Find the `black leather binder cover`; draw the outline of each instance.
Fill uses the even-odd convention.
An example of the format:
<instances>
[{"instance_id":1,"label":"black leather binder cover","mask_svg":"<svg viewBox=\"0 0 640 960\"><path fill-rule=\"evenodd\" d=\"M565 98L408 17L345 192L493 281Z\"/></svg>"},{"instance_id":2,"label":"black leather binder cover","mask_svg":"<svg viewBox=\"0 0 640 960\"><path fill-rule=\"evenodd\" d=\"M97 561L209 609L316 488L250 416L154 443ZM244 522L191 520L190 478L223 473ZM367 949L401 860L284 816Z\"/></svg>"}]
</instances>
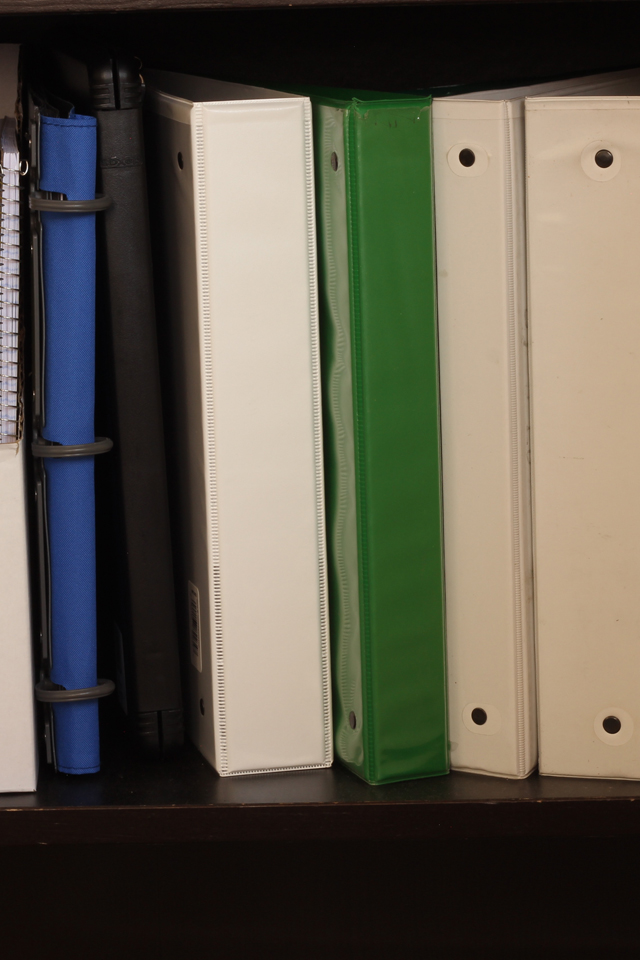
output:
<instances>
[{"instance_id":1,"label":"black leather binder cover","mask_svg":"<svg viewBox=\"0 0 640 960\"><path fill-rule=\"evenodd\" d=\"M102 220L107 287L111 393L113 402L114 478L116 560L119 597L116 630L117 644L122 643L125 681L120 683L120 700L125 696L128 716L141 744L154 753L162 753L183 743L183 726L171 542L153 284L142 123L143 86L134 59L105 57L89 65L92 106L98 121L98 189L113 200Z\"/></svg>"}]
</instances>

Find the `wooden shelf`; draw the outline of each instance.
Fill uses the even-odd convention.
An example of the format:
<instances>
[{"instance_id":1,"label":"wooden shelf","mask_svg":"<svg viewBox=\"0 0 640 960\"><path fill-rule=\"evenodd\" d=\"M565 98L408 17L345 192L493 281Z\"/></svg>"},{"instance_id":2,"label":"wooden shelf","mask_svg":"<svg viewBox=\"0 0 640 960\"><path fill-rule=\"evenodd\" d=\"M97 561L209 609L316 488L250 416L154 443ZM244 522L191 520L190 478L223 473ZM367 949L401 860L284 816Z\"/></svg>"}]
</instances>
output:
<instances>
[{"instance_id":1,"label":"wooden shelf","mask_svg":"<svg viewBox=\"0 0 640 960\"><path fill-rule=\"evenodd\" d=\"M546 778L535 775L525 781L512 781L461 773L429 779L371 788L338 765L329 770L221 779L190 745L174 761L162 763L145 762L115 746L108 747L101 774L77 779L43 770L37 794L0 795L0 845L84 843L259 840L356 840L552 836L640 836L640 784L633 782Z\"/></svg>"},{"instance_id":2,"label":"wooden shelf","mask_svg":"<svg viewBox=\"0 0 640 960\"><path fill-rule=\"evenodd\" d=\"M92 14L137 11L180 10L242 10L250 9L332 7L336 8L358 6L425 5L456 4L461 0L401 0L401 4L395 0L366 0L0 0L0 14L26 14L77 13ZM465 3L484 4L495 3L495 0L464 0ZM502 0L502 3L525 3L531 0ZM543 2L554 2L554 0L543 0Z\"/></svg>"}]
</instances>

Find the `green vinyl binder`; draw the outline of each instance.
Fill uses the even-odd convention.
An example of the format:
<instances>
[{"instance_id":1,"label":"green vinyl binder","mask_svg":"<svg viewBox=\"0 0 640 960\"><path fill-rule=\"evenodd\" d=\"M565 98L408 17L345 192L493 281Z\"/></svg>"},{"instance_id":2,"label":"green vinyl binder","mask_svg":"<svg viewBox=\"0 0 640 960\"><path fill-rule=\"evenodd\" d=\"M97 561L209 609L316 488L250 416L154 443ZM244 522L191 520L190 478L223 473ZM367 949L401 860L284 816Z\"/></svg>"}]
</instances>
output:
<instances>
[{"instance_id":1,"label":"green vinyl binder","mask_svg":"<svg viewBox=\"0 0 640 960\"><path fill-rule=\"evenodd\" d=\"M374 784L448 773L437 345L431 153L431 98L376 95L371 101L340 92L312 92L316 163L327 511L336 754L354 773Z\"/></svg>"}]
</instances>

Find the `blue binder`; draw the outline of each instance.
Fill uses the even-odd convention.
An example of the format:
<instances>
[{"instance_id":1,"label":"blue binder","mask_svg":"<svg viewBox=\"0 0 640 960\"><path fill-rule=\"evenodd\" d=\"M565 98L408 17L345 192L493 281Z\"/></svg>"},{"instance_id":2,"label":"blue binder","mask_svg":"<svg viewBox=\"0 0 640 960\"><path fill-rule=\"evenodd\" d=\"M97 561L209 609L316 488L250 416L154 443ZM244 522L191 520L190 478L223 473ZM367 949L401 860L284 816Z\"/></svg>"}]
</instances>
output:
<instances>
[{"instance_id":1,"label":"blue binder","mask_svg":"<svg viewBox=\"0 0 640 960\"><path fill-rule=\"evenodd\" d=\"M46 337L44 352L44 422L41 435L50 442L67 445L94 443L95 291L95 213L42 212L42 259ZM93 456L45 460L48 537L49 542L52 681L68 691L97 686L94 461ZM95 118L75 115L73 111L68 119L42 116L40 132L40 190L65 195L68 201L95 199L97 132ZM53 704L56 760L58 770L69 774L96 773L100 766L97 699Z\"/></svg>"}]
</instances>

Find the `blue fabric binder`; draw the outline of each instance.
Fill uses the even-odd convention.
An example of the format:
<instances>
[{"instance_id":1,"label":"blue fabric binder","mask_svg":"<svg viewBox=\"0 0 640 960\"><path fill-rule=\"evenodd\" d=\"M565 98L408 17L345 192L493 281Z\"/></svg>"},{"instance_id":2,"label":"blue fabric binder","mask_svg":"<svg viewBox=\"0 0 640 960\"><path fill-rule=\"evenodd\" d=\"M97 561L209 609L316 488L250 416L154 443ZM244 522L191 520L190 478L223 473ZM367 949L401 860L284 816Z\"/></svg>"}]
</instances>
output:
<instances>
[{"instance_id":1,"label":"blue fabric binder","mask_svg":"<svg viewBox=\"0 0 640 960\"><path fill-rule=\"evenodd\" d=\"M95 348L95 214L42 213L45 326L44 395L45 422L42 434L47 440L65 444L81 444L94 442ZM95 686L97 681L94 457L48 459L45 465L51 582L52 681L70 690ZM97 136L95 118L72 114L68 119L41 117L40 154L40 190L64 194L68 200L86 200L95 198ZM72 774L93 773L99 770L98 702L94 700L54 704L54 733L58 770Z\"/></svg>"}]
</instances>

